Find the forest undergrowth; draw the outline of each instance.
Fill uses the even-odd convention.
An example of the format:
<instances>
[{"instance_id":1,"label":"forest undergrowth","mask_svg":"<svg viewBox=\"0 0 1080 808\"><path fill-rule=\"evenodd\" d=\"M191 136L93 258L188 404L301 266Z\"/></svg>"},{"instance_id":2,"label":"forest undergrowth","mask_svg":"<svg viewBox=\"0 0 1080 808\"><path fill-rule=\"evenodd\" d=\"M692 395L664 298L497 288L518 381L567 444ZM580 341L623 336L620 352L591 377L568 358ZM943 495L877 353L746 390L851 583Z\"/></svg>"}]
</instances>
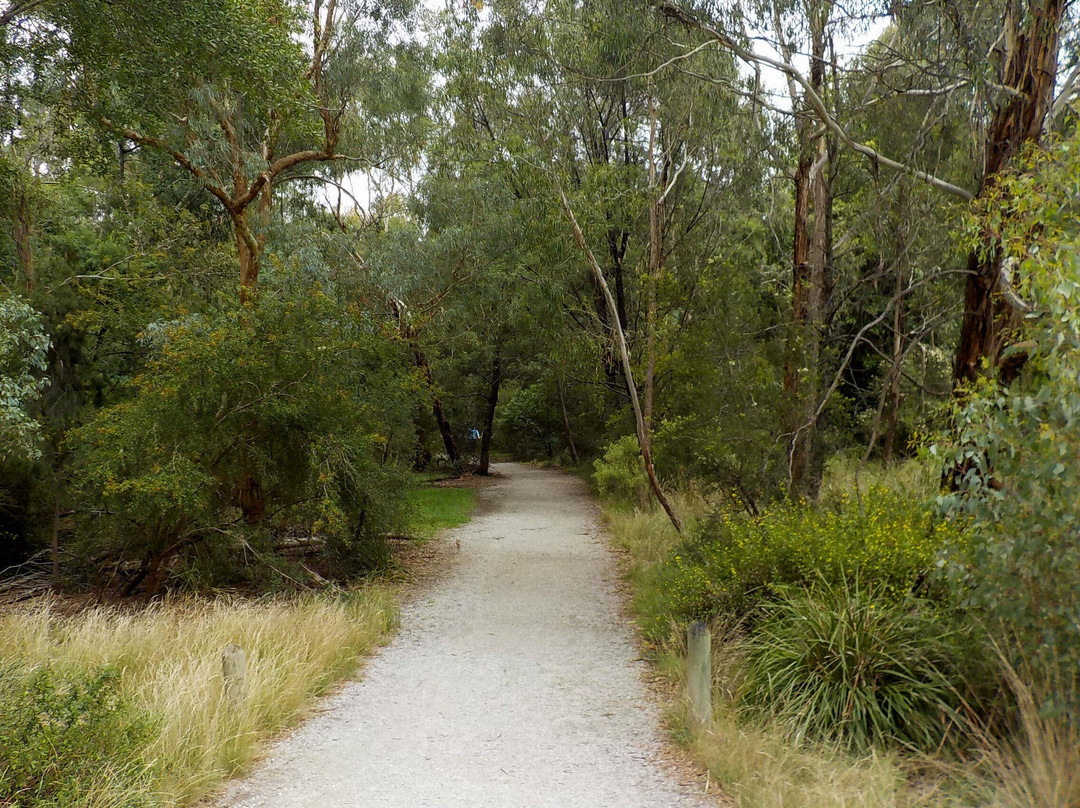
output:
<instances>
[{"instance_id":1,"label":"forest undergrowth","mask_svg":"<svg viewBox=\"0 0 1080 808\"><path fill-rule=\"evenodd\" d=\"M702 730L692 726L684 701L669 702L666 721L672 736L740 808L852 806L910 808L1073 808L1080 799L1080 736L1067 711L1047 705L1076 703L1075 687L1051 681L1033 666L1015 666L1002 638L962 612L933 573L938 552L963 540L963 527L936 519L923 504L933 476L917 459L887 470L877 463L863 467L857 489L854 463L832 463L819 505L780 503L750 515L729 499L688 488L674 498L688 526L681 538L663 512L609 492L603 509L616 547L624 553L624 573L631 586L633 612L650 660L679 694L685 690L686 625L697 618L709 623L713 639L714 720Z\"/></svg>"}]
</instances>

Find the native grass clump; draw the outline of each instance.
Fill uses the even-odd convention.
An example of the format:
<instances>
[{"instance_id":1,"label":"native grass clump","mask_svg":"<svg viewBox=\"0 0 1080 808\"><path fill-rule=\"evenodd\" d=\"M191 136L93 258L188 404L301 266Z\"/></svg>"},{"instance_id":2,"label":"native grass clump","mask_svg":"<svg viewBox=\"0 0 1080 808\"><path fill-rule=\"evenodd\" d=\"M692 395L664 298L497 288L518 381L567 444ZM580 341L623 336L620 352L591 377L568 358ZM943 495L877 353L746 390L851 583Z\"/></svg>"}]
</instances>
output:
<instances>
[{"instance_id":1,"label":"native grass clump","mask_svg":"<svg viewBox=\"0 0 1080 808\"><path fill-rule=\"evenodd\" d=\"M958 715L962 677L958 663L962 644L934 604L912 596L898 598L881 586L865 585L856 580L783 589L763 610L763 615L746 642L747 670L740 697L744 704L786 724L799 737L834 743L859 752L893 745L933 752L942 745Z\"/></svg>"},{"instance_id":2,"label":"native grass clump","mask_svg":"<svg viewBox=\"0 0 1080 808\"><path fill-rule=\"evenodd\" d=\"M344 594L250 600L169 599L140 609L95 607L67 617L49 601L0 614L0 803L18 808L123 808L188 805L210 792L219 782L248 768L270 738L298 721L321 694L355 672L363 657L386 638L396 619L393 598L387 589L371 586ZM223 690L221 652L229 643L243 647L248 658L244 689L240 696Z\"/></svg>"}]
</instances>

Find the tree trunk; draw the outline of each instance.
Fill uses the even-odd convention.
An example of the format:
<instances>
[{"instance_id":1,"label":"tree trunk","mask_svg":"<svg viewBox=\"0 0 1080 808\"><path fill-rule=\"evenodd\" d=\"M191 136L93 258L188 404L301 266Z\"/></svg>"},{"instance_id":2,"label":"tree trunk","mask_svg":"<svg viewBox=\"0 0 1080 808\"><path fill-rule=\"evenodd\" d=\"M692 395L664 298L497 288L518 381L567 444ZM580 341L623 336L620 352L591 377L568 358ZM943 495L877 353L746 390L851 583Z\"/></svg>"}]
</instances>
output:
<instances>
[{"instance_id":1,"label":"tree trunk","mask_svg":"<svg viewBox=\"0 0 1080 808\"><path fill-rule=\"evenodd\" d=\"M1005 63L1001 84L1014 91L996 110L987 133L984 168L979 190L980 196L993 186L997 176L1026 143L1038 143L1043 132L1046 117L1052 106L1057 73L1061 28L1067 0L1043 0L1032 3L1026 10L1015 0L1009 3L1004 23ZM964 315L954 363L954 388L969 382L981 374L984 359L1004 383L1010 382L1020 370L1026 357L1022 354L1015 355L1003 366L1001 354L1011 331L1018 322L1017 314L998 292L1002 256L999 243L992 243L972 251L968 257Z\"/></svg>"},{"instance_id":2,"label":"tree trunk","mask_svg":"<svg viewBox=\"0 0 1080 808\"><path fill-rule=\"evenodd\" d=\"M59 535L63 478L62 467L63 457L57 452L54 459L55 464L54 485L54 496L50 550L52 566L53 588L59 587L61 569Z\"/></svg>"},{"instance_id":3,"label":"tree trunk","mask_svg":"<svg viewBox=\"0 0 1080 808\"><path fill-rule=\"evenodd\" d=\"M799 146L799 158L795 172L792 299L792 340L785 363L784 384L788 402L785 432L789 437L788 451L789 493L811 499L817 498L824 466L824 452L816 418L821 392L821 352L830 311L833 282L831 156L829 144L823 132L815 131L816 125L808 110L797 115L796 136ZM811 85L817 95L824 98L826 86L826 26L829 14L828 4L813 4L809 12L811 35ZM793 84L790 88L793 104L800 103Z\"/></svg>"},{"instance_id":4,"label":"tree trunk","mask_svg":"<svg viewBox=\"0 0 1080 808\"><path fill-rule=\"evenodd\" d=\"M146 592L148 596L154 598L159 594L165 578L165 574L167 570L167 560L164 553L153 553L148 564L148 569L146 577Z\"/></svg>"},{"instance_id":5,"label":"tree trunk","mask_svg":"<svg viewBox=\"0 0 1080 808\"><path fill-rule=\"evenodd\" d=\"M265 507L263 492L260 484L251 472L244 474L239 485L238 498L244 520L248 525L257 525L264 519Z\"/></svg>"},{"instance_id":6,"label":"tree trunk","mask_svg":"<svg viewBox=\"0 0 1080 808\"><path fill-rule=\"evenodd\" d=\"M27 294L33 292L36 285L35 271L31 239L33 228L33 220L27 195L24 189L20 189L17 193L17 199L13 221L13 240L15 245L18 269L24 287Z\"/></svg>"},{"instance_id":7,"label":"tree trunk","mask_svg":"<svg viewBox=\"0 0 1080 808\"><path fill-rule=\"evenodd\" d=\"M893 339L891 363L888 381L888 389L886 401L886 427L882 458L884 464L889 465L893 459L898 426L901 395L901 370L904 354L903 328L904 324L904 301L902 297L905 284L905 249L902 243L897 255L896 280L894 296L896 300L893 321Z\"/></svg>"},{"instance_id":8,"label":"tree trunk","mask_svg":"<svg viewBox=\"0 0 1080 808\"><path fill-rule=\"evenodd\" d=\"M260 269L261 249L259 242L250 229L247 220L246 210L233 214L233 218L240 269L240 295L241 303L247 303L256 288Z\"/></svg>"},{"instance_id":9,"label":"tree trunk","mask_svg":"<svg viewBox=\"0 0 1080 808\"><path fill-rule=\"evenodd\" d=\"M646 363L643 393L643 413L646 434L651 437L653 425L653 408L656 360L657 320L657 286L662 269L664 253L664 203L660 196L658 175L656 163L657 157L658 124L654 100L650 96L649 179L649 248L645 283L646 313ZM662 180L665 185L669 174L669 154L661 148Z\"/></svg>"},{"instance_id":10,"label":"tree trunk","mask_svg":"<svg viewBox=\"0 0 1080 808\"><path fill-rule=\"evenodd\" d=\"M786 418L784 430L789 436L789 469L790 487L794 490L799 489L805 476L808 451L806 436L803 429L806 408L803 404L806 377L804 357L810 337L807 331L809 282L810 216L809 212L811 157L807 151L799 158L794 178L794 229L792 251L792 314L791 329L787 347L783 379L786 402L785 408Z\"/></svg>"},{"instance_id":11,"label":"tree trunk","mask_svg":"<svg viewBox=\"0 0 1080 808\"><path fill-rule=\"evenodd\" d=\"M602 271L582 232L563 189L560 183L558 189L562 205L571 225L573 235L579 247L586 256L595 278L603 290L607 307L615 324L615 336L635 420L638 442L649 483L656 497L678 533L682 533L682 524L662 489L660 485L653 465L650 444L633 374L629 353L624 333L617 316L616 302L607 284Z\"/></svg>"},{"instance_id":12,"label":"tree trunk","mask_svg":"<svg viewBox=\"0 0 1080 808\"><path fill-rule=\"evenodd\" d=\"M579 465L580 459L573 438L565 400L563 385L561 378L556 380L556 385L561 411L562 420L568 449L575 466Z\"/></svg>"},{"instance_id":13,"label":"tree trunk","mask_svg":"<svg viewBox=\"0 0 1080 808\"><path fill-rule=\"evenodd\" d=\"M428 468L432 459L431 453L427 446L427 434L425 426L425 406L420 406L414 423L416 440L413 465L414 471L422 471Z\"/></svg>"},{"instance_id":14,"label":"tree trunk","mask_svg":"<svg viewBox=\"0 0 1080 808\"><path fill-rule=\"evenodd\" d=\"M821 136L818 141L817 171L811 177L814 217L811 251L807 366L810 370L803 396L805 435L805 461L802 479L796 491L810 499L817 499L823 474L825 457L821 431L815 420L822 393L823 353L832 303L833 275L831 156L826 138Z\"/></svg>"},{"instance_id":15,"label":"tree trunk","mask_svg":"<svg viewBox=\"0 0 1080 808\"><path fill-rule=\"evenodd\" d=\"M476 473L485 476L489 474L490 458L490 447L498 399L502 378L501 355L501 346L497 345L494 354L488 392L486 397L487 405L484 428L482 433L479 463Z\"/></svg>"},{"instance_id":16,"label":"tree trunk","mask_svg":"<svg viewBox=\"0 0 1080 808\"><path fill-rule=\"evenodd\" d=\"M420 371L430 391L432 403L432 411L438 427L450 463L456 463L461 459L453 438L453 432L446 416L443 404L438 396L426 355L417 348L414 352L416 366Z\"/></svg>"}]
</instances>

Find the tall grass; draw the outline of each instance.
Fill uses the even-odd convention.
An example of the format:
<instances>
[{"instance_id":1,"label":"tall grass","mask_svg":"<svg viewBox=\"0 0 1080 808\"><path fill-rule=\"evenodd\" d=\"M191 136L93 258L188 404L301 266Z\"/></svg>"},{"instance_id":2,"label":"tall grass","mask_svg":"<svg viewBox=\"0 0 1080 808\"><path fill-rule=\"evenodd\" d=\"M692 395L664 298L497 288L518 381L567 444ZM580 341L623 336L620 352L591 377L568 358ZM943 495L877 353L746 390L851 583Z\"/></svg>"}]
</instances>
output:
<instances>
[{"instance_id":1,"label":"tall grass","mask_svg":"<svg viewBox=\"0 0 1080 808\"><path fill-rule=\"evenodd\" d=\"M1046 681L1039 672L1027 670L1021 672L1005 661L1002 653L1002 668L1006 682L1015 699L1019 724L1011 737L1003 740L983 730L975 733L983 754L980 767L966 778L975 804L989 808L1076 808L1080 803L1080 719L1076 712L1080 707L1080 696L1076 682ZM1046 708L1051 701L1068 706L1063 710Z\"/></svg>"},{"instance_id":2,"label":"tall grass","mask_svg":"<svg viewBox=\"0 0 1080 808\"><path fill-rule=\"evenodd\" d=\"M207 794L224 779L247 768L258 755L268 739L298 721L316 697L355 672L363 657L387 637L395 618L392 598L386 589L373 586L348 595L297 599L229 600L175 599L134 611L107 607L93 608L68 617L46 603L0 615L0 669L15 675L47 667L60 679L85 677L87 671L109 669L118 673L120 694L152 727L149 740L132 766L142 767L139 789L157 806L184 806ZM232 642L247 651L246 688L238 699L223 694L221 650ZM131 805L131 778L118 777L69 805L79 808ZM125 761L116 761L118 772Z\"/></svg>"}]
</instances>

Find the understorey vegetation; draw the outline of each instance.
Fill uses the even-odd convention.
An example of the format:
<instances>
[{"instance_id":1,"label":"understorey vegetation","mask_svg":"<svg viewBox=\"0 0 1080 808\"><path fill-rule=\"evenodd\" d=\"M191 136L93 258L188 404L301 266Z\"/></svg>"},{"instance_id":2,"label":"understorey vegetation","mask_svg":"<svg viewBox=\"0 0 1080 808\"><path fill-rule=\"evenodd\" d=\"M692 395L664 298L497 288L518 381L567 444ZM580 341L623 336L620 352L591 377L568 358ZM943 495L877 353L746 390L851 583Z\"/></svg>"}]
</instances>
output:
<instances>
[{"instance_id":1,"label":"understorey vegetation","mask_svg":"<svg viewBox=\"0 0 1080 808\"><path fill-rule=\"evenodd\" d=\"M354 592L259 599L171 599L135 611L101 606L66 615L63 603L44 601L0 616L0 801L15 808L117 808L190 805L212 792L224 779L246 770L274 736L297 723L324 693L356 670L362 659L388 637L395 620L394 598L388 589L370 585ZM221 672L223 646L239 643L246 651L246 674L242 693L226 693Z\"/></svg>"},{"instance_id":2,"label":"understorey vegetation","mask_svg":"<svg viewBox=\"0 0 1080 808\"><path fill-rule=\"evenodd\" d=\"M1063 0L924 0L882 5L780 0L568 0L423 3L412 0L7 0L0 9L0 597L13 626L64 636L67 618L32 610L39 595L119 604L84 625L122 625L136 605L171 604L349 588L394 569L393 548L467 519L472 494L432 480L491 475L498 455L572 467L592 477L628 556L638 622L658 661L677 675L686 624L704 619L716 632L718 711L711 734L684 735L740 805L918 804L1074 806L1080 786L1075 762L1080 666L1080 465L1080 263L1077 9ZM113 656L70 666L28 653L6 661L0 683L22 751L0 776L0 803L65 804L106 780L182 803L202 792L198 771L231 772L242 753L162 771L144 751L172 737L169 720ZM114 740L121 768L86 751L86 726ZM79 772L41 771L46 747L88 764Z\"/></svg>"}]
</instances>

